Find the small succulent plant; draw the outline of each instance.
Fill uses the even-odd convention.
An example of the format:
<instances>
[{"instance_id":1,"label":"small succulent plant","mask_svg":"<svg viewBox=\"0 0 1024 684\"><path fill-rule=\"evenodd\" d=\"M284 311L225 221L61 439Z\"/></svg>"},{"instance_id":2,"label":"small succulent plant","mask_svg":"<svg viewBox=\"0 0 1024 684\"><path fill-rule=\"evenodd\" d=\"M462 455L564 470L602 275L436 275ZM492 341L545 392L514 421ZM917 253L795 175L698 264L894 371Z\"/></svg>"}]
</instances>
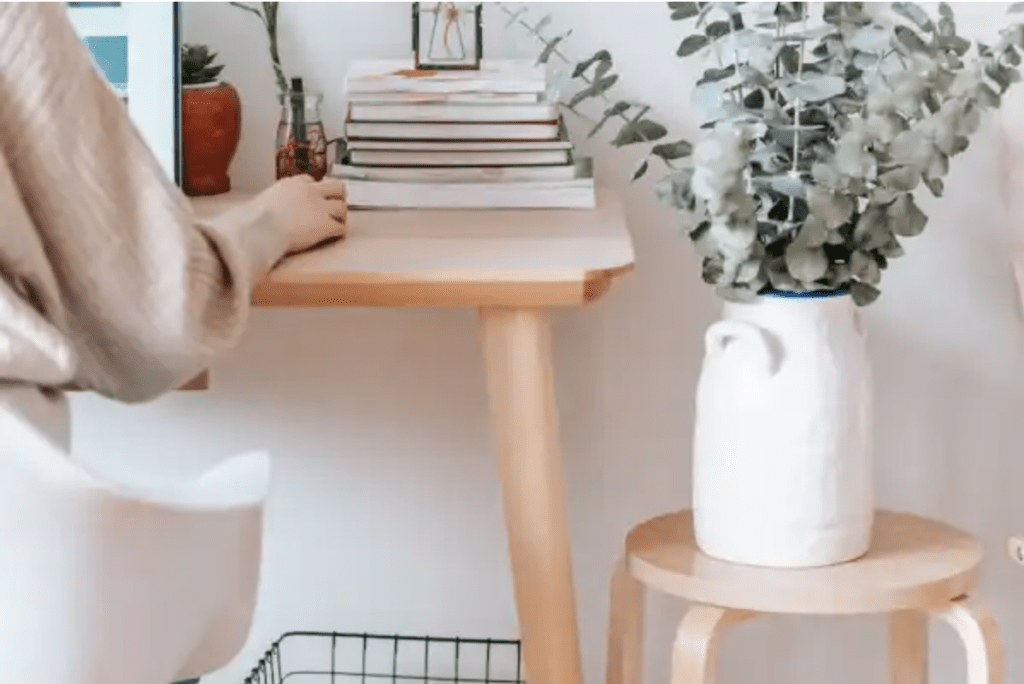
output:
<instances>
[{"instance_id":1,"label":"small succulent plant","mask_svg":"<svg viewBox=\"0 0 1024 684\"><path fill-rule=\"evenodd\" d=\"M661 159L670 173L659 185L659 196L687 218L682 223L702 260L703 277L724 300L745 301L771 290L798 292L847 290L859 306L876 300L882 271L904 252L900 241L922 233L928 218L914 198L923 188L940 198L951 159L965 151L985 111L999 107L1006 90L1021 77L1024 23L1008 22L992 45L969 41L958 34L951 6L941 1L936 17L914 3L806 2L668 2L669 20L691 24L675 55L705 59L705 70L693 89L694 104L705 113L702 138L695 147L685 140L666 142L668 130L649 117L650 106L608 97L618 80L609 51L602 49L586 60L568 60L560 50L568 33L549 37L542 33L551 17L530 24L523 9L504 12L543 44L539 63L554 57L577 65L570 76L584 85L563 105L574 114L585 100L605 101L591 136L614 118L622 123L611 144L649 148L633 178L644 176L652 160ZM1024 3L1015 3L1010 12L1024 11Z\"/></svg>"},{"instance_id":2,"label":"small succulent plant","mask_svg":"<svg viewBox=\"0 0 1024 684\"><path fill-rule=\"evenodd\" d=\"M223 65L212 65L218 53L211 53L206 45L183 44L182 48L181 69L183 85L200 85L214 82L224 67Z\"/></svg>"}]
</instances>

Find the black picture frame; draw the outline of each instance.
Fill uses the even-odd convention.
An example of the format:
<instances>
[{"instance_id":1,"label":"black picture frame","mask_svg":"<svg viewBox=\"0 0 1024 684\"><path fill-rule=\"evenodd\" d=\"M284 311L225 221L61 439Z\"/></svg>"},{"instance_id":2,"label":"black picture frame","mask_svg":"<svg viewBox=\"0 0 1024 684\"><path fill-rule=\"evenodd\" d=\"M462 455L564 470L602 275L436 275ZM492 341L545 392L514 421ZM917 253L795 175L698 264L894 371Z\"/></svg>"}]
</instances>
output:
<instances>
[{"instance_id":1,"label":"black picture frame","mask_svg":"<svg viewBox=\"0 0 1024 684\"><path fill-rule=\"evenodd\" d=\"M421 59L421 49L425 49L421 43L420 36L421 28L420 24L421 2L412 2L412 47L414 58L414 66L416 70L429 71L450 71L455 70L472 71L479 70L483 56L483 26L482 13L483 3L436 3L437 5L454 4L472 4L474 8L474 17L473 21L474 35L473 41L474 53L474 61L465 63L451 62L432 62Z\"/></svg>"}]
</instances>

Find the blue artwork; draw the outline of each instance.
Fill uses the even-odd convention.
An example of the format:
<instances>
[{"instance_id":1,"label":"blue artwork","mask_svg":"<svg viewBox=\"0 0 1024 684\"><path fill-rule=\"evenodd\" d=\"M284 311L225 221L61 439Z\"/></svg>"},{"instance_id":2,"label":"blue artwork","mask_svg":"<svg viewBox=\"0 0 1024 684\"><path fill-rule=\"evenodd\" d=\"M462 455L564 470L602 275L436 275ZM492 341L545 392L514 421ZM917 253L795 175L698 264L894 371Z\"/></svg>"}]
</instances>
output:
<instances>
[{"instance_id":1,"label":"blue artwork","mask_svg":"<svg viewBox=\"0 0 1024 684\"><path fill-rule=\"evenodd\" d=\"M96 61L109 81L119 90L127 90L128 84L128 36L88 36L83 39L93 54Z\"/></svg>"}]
</instances>

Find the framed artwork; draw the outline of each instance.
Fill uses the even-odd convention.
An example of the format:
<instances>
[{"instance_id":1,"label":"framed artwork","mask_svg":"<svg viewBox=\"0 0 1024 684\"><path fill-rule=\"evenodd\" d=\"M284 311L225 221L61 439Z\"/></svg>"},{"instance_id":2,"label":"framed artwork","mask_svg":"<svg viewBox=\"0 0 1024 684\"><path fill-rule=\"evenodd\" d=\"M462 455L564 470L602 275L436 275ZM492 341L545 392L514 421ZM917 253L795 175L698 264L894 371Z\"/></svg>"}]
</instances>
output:
<instances>
[{"instance_id":1,"label":"framed artwork","mask_svg":"<svg viewBox=\"0 0 1024 684\"><path fill-rule=\"evenodd\" d=\"M130 115L166 172L180 185L182 176L180 147L180 2L67 2L67 11L80 36L90 49L97 64L126 105Z\"/></svg>"},{"instance_id":2,"label":"framed artwork","mask_svg":"<svg viewBox=\"0 0 1024 684\"><path fill-rule=\"evenodd\" d=\"M483 50L482 3L434 2L413 2L412 7L412 32L416 70L479 70Z\"/></svg>"}]
</instances>

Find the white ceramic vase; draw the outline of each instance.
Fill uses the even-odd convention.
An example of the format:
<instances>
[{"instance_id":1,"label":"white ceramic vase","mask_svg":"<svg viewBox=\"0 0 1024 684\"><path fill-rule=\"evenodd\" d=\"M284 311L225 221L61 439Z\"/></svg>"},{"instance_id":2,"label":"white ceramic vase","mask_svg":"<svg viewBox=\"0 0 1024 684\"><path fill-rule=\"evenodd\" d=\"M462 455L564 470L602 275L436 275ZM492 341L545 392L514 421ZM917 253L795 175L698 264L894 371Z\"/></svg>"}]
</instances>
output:
<instances>
[{"instance_id":1,"label":"white ceramic vase","mask_svg":"<svg viewBox=\"0 0 1024 684\"><path fill-rule=\"evenodd\" d=\"M874 509L871 380L864 336L855 304L848 294L815 295L779 293L763 296L751 304L725 303L723 319L711 325L706 334L706 354L698 386L693 461L693 505L696 543L707 556L753 566L788 568L825 566L850 561L866 553L870 543Z\"/></svg>"}]
</instances>

